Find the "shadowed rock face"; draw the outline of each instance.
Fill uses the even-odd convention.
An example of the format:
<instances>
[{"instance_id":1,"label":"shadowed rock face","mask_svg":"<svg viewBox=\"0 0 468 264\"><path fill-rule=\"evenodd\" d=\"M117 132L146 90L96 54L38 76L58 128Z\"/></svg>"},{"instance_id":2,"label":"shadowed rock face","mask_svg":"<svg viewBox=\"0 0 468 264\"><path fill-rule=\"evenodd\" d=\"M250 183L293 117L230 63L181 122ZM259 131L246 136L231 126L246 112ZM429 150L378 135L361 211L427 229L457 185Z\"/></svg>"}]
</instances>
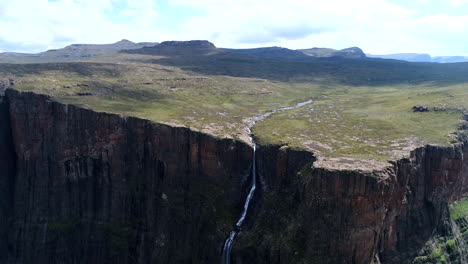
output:
<instances>
[{"instance_id":1,"label":"shadowed rock face","mask_svg":"<svg viewBox=\"0 0 468 264\"><path fill-rule=\"evenodd\" d=\"M165 41L159 44L158 46L159 48L170 47L175 48L173 47L186 48L216 48L216 46L212 43L208 41L204 40L193 40L189 41Z\"/></svg>"},{"instance_id":2,"label":"shadowed rock face","mask_svg":"<svg viewBox=\"0 0 468 264\"><path fill-rule=\"evenodd\" d=\"M49 101L47 97L8 90L6 94L10 106L1 105L2 125L9 113L13 140L1 132L0 143L13 142L16 156L10 153L4 158L2 147L2 180L0 188L5 189L4 159L16 158L17 167L14 188L14 200L5 207L12 215L7 228L9 251L3 245L0 257L4 263L217 263L223 241L239 214L243 201L242 184L248 185L247 178L250 166L251 148L245 144L229 140L220 140L186 129L154 124L144 120L96 112ZM2 214L1 222L6 222ZM9 128L2 126L2 131Z\"/></svg>"},{"instance_id":3,"label":"shadowed rock face","mask_svg":"<svg viewBox=\"0 0 468 264\"><path fill-rule=\"evenodd\" d=\"M236 141L218 139L186 129L157 124L141 119L96 112L51 101L45 96L6 90L6 97L0 97L0 234L4 239L0 240L0 263L219 263L223 241L236 222L248 189L252 150L248 145ZM311 153L290 150L286 147L260 146L257 153L259 180L262 191L257 194L254 213L248 216L246 229L240 232L233 249L233 263L379 263L401 263L412 258L437 229L448 222L448 203L464 196L468 189L468 147L465 143L449 147L428 146L414 150L410 159L396 161L383 171L366 172L319 169L312 166L315 159Z\"/></svg>"},{"instance_id":4,"label":"shadowed rock face","mask_svg":"<svg viewBox=\"0 0 468 264\"><path fill-rule=\"evenodd\" d=\"M303 52L296 50L291 50L286 48L278 47L268 47L264 48L242 49L222 49L229 52L245 54L258 57L273 59L303 59L308 57Z\"/></svg>"},{"instance_id":5,"label":"shadowed rock face","mask_svg":"<svg viewBox=\"0 0 468 264\"><path fill-rule=\"evenodd\" d=\"M234 263L377 263L402 263L412 259L437 230L449 223L448 203L461 198L467 193L468 175L468 145L461 144L451 147L440 147L428 146L414 150L410 159L398 161L384 171L370 172L336 171L303 166L304 162L311 159L308 153L268 147L259 149L258 154L263 166L259 165L259 172L267 187L254 225L250 231L239 236L234 247Z\"/></svg>"},{"instance_id":6,"label":"shadowed rock face","mask_svg":"<svg viewBox=\"0 0 468 264\"><path fill-rule=\"evenodd\" d=\"M154 55L193 55L197 56L206 54L214 52L219 52L214 44L208 41L204 40L194 40L190 41L166 41L154 46L148 47L144 47L140 49L128 50L122 51L126 53Z\"/></svg>"},{"instance_id":7,"label":"shadowed rock face","mask_svg":"<svg viewBox=\"0 0 468 264\"><path fill-rule=\"evenodd\" d=\"M13 147L13 140L11 132L9 113L9 107L8 100L0 95L0 238L0 252L4 253L9 251L9 246L7 238L9 229L9 224L11 220L13 209L13 192L15 176L15 153ZM0 263L2 258L5 254L0 254Z\"/></svg>"}]
</instances>

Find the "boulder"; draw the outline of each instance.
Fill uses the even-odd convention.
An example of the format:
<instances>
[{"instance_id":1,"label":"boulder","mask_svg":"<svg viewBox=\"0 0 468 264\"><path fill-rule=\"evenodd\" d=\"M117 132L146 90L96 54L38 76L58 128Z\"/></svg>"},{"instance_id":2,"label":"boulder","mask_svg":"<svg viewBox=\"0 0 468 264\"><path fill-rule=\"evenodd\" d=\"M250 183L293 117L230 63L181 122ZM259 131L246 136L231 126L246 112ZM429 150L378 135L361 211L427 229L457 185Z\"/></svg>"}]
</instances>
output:
<instances>
[{"instance_id":1,"label":"boulder","mask_svg":"<svg viewBox=\"0 0 468 264\"><path fill-rule=\"evenodd\" d=\"M415 112L428 112L429 110L428 106L422 105L415 105L417 106L413 106L412 110Z\"/></svg>"}]
</instances>

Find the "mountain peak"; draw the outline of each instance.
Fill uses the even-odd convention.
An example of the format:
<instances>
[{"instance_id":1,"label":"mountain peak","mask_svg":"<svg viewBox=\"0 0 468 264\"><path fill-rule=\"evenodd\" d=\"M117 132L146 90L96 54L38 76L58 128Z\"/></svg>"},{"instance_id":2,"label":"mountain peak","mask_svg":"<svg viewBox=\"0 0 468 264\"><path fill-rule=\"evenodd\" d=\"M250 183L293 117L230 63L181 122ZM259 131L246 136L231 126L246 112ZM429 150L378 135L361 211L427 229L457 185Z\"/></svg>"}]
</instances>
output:
<instances>
[{"instance_id":1,"label":"mountain peak","mask_svg":"<svg viewBox=\"0 0 468 264\"><path fill-rule=\"evenodd\" d=\"M365 58L366 56L362 49L361 49L358 47L351 47L349 48L343 49L336 52L334 56L337 57L356 58Z\"/></svg>"},{"instance_id":2,"label":"mountain peak","mask_svg":"<svg viewBox=\"0 0 468 264\"><path fill-rule=\"evenodd\" d=\"M211 49L212 48L216 48L216 46L212 43L206 40L191 40L189 41L165 41L156 46L160 48L168 47L177 48L207 48Z\"/></svg>"},{"instance_id":3,"label":"mountain peak","mask_svg":"<svg viewBox=\"0 0 468 264\"><path fill-rule=\"evenodd\" d=\"M119 41L114 44L131 44L135 43L131 41L126 39L123 39Z\"/></svg>"},{"instance_id":4,"label":"mountain peak","mask_svg":"<svg viewBox=\"0 0 468 264\"><path fill-rule=\"evenodd\" d=\"M346 48L341 50L337 50L328 48L319 48L315 47L310 49L306 49L298 50L309 56L316 57L333 57L354 58L365 58L366 56L364 52L358 47L354 47Z\"/></svg>"},{"instance_id":5,"label":"mountain peak","mask_svg":"<svg viewBox=\"0 0 468 264\"><path fill-rule=\"evenodd\" d=\"M207 54L217 50L216 46L212 43L208 41L204 40L193 40L189 41L165 41L161 43L154 46L148 47L144 47L140 49L130 50L126 50L123 52L130 53L146 54L157 55L198 55Z\"/></svg>"}]
</instances>

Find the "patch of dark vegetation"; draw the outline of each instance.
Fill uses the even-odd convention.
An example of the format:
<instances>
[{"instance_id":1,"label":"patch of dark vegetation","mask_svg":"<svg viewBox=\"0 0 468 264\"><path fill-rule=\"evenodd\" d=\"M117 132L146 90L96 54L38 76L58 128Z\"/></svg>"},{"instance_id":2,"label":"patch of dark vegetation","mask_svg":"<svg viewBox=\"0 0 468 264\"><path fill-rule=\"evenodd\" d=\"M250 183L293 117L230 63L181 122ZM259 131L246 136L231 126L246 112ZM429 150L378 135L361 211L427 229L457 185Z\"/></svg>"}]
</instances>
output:
<instances>
[{"instance_id":1,"label":"patch of dark vegetation","mask_svg":"<svg viewBox=\"0 0 468 264\"><path fill-rule=\"evenodd\" d=\"M74 63L54 63L32 64L0 64L0 73L14 75L19 77L23 77L29 74L38 74L49 71L61 71L78 74L82 76L90 77L95 76L120 76L124 70L124 66L114 64L96 63L87 63L78 62Z\"/></svg>"},{"instance_id":2,"label":"patch of dark vegetation","mask_svg":"<svg viewBox=\"0 0 468 264\"><path fill-rule=\"evenodd\" d=\"M468 202L466 199L452 204L450 212L451 219L450 224L441 230L438 230L438 234L434 238L427 242L423 249L419 252L417 257L410 264L462 264L467 263L466 250L466 245L468 242Z\"/></svg>"},{"instance_id":3,"label":"patch of dark vegetation","mask_svg":"<svg viewBox=\"0 0 468 264\"><path fill-rule=\"evenodd\" d=\"M456 133L457 137L457 140L460 142L468 142L468 120L466 119L465 118L460 124ZM468 241L467 242L468 244Z\"/></svg>"},{"instance_id":4,"label":"patch of dark vegetation","mask_svg":"<svg viewBox=\"0 0 468 264\"><path fill-rule=\"evenodd\" d=\"M372 86L403 84L414 84L431 83L436 86L463 83L468 82L468 75L464 74L468 69L468 63L446 64L422 63L414 63L402 61L369 58L357 59L335 57L325 58L318 58L307 56L296 58L273 58L261 57L218 49L213 49L208 52L200 52L184 50L183 54L160 52L148 48L139 50L132 50L131 53L136 54L163 55L163 58L140 61L170 66L174 66L192 72L211 75L224 75L238 77L260 78L275 81L285 81L300 80L307 81L316 80L331 81L343 84L357 86L363 85Z\"/></svg>"},{"instance_id":5,"label":"patch of dark vegetation","mask_svg":"<svg viewBox=\"0 0 468 264\"><path fill-rule=\"evenodd\" d=\"M80 92L75 94L78 96L91 96L94 94L87 92Z\"/></svg>"},{"instance_id":6,"label":"patch of dark vegetation","mask_svg":"<svg viewBox=\"0 0 468 264\"><path fill-rule=\"evenodd\" d=\"M300 51L287 49L288 48L276 47L267 47L265 48L243 49L223 49L224 51L239 53L253 56L266 58L289 59L302 59L307 58L307 55Z\"/></svg>"}]
</instances>

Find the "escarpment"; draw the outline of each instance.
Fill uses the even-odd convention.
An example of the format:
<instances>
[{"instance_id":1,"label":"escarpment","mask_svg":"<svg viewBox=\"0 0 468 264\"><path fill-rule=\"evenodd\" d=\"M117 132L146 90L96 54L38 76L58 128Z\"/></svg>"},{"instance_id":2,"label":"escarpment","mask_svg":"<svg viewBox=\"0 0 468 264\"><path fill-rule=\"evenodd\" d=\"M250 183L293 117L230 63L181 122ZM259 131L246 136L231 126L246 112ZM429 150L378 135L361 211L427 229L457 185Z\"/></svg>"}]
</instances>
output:
<instances>
[{"instance_id":1,"label":"escarpment","mask_svg":"<svg viewBox=\"0 0 468 264\"><path fill-rule=\"evenodd\" d=\"M0 263L219 263L224 240L235 225L248 191L252 150L247 144L229 139L218 139L186 128L157 124L141 119L97 112L56 102L46 96L7 90L5 96L0 98L0 236ZM341 171L315 167L313 153L276 146L259 146L257 153L258 184L260 188L245 228L235 240L232 254L234 263L402 263L411 259L434 234L450 225L448 204L466 196L468 181L468 143L461 143L448 147L428 146L414 150L410 158L397 161L380 171Z\"/></svg>"},{"instance_id":2,"label":"escarpment","mask_svg":"<svg viewBox=\"0 0 468 264\"><path fill-rule=\"evenodd\" d=\"M7 196L7 190L11 191L12 199L2 199L2 236L0 263L214 263L218 261L222 243L241 210L244 186L247 182L250 168L251 148L246 144L226 139L218 139L183 128L172 127L140 119L96 112L51 101L45 96L8 90L5 96L10 105L1 104L1 178L2 195ZM5 154L3 146L13 143L14 149ZM13 158L16 162L16 172L4 174L10 170ZM7 134L10 128L13 139Z\"/></svg>"},{"instance_id":3,"label":"escarpment","mask_svg":"<svg viewBox=\"0 0 468 264\"><path fill-rule=\"evenodd\" d=\"M305 166L307 160L311 161L311 153L294 151L286 148L264 147L257 152L263 166L259 166L259 172L265 184L266 189L261 202L261 209L251 230L241 235L235 243L233 255L238 263L409 263L429 239L441 229L450 228L449 203L464 197L468 183L468 145L464 143L446 147L436 146L428 146L415 149L409 158L395 162L385 170L367 172L330 170L322 168L316 168L310 163Z\"/></svg>"}]
</instances>

